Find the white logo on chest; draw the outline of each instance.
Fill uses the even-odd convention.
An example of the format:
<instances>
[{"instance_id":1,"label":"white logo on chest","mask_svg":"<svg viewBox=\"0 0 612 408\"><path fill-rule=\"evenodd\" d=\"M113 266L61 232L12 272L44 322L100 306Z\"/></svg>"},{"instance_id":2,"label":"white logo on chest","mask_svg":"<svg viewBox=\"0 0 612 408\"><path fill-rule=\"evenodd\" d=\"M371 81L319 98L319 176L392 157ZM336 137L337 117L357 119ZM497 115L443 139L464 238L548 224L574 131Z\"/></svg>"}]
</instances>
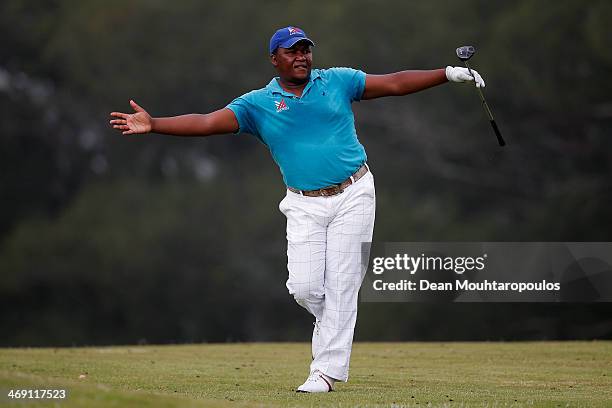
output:
<instances>
[{"instance_id":1,"label":"white logo on chest","mask_svg":"<svg viewBox=\"0 0 612 408\"><path fill-rule=\"evenodd\" d=\"M284 100L285 99L281 99L281 101L276 101L274 102L276 107L276 112L281 112L289 109Z\"/></svg>"}]
</instances>

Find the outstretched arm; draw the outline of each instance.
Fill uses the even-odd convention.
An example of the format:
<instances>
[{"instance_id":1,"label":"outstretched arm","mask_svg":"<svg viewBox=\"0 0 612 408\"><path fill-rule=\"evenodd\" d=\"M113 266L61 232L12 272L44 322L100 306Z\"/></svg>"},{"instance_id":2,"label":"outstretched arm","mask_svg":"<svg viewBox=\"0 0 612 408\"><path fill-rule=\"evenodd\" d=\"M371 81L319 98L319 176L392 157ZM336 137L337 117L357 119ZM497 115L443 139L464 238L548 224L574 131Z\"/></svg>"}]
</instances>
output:
<instances>
[{"instance_id":1,"label":"outstretched arm","mask_svg":"<svg viewBox=\"0 0 612 408\"><path fill-rule=\"evenodd\" d=\"M404 71L382 75L367 75L364 92L361 99L371 99L388 96L401 96L416 92L450 81L455 82L474 81L474 77L471 76L466 68L449 66L445 69L430 70L422 71ZM471 70L475 77L477 86L484 86L484 82L479 74L475 70Z\"/></svg>"},{"instance_id":2,"label":"outstretched arm","mask_svg":"<svg viewBox=\"0 0 612 408\"><path fill-rule=\"evenodd\" d=\"M172 117L153 118L141 107L132 100L129 101L135 113L130 114L118 112L112 112L111 115L114 119L110 120L110 124L116 129L120 130L124 135L150 133L148 132L180 136L205 136L217 134L232 133L236 132L239 127L238 122L234 114L231 110L225 108L206 114L191 114Z\"/></svg>"}]
</instances>

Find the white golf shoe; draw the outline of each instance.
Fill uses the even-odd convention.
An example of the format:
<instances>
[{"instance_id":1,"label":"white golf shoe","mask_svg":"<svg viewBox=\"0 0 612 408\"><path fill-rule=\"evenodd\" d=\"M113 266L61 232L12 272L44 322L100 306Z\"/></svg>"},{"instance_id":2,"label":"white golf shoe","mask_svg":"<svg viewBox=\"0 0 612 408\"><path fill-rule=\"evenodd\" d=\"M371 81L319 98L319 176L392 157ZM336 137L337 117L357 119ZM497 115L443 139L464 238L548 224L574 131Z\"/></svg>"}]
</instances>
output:
<instances>
[{"instance_id":1,"label":"white golf shoe","mask_svg":"<svg viewBox=\"0 0 612 408\"><path fill-rule=\"evenodd\" d=\"M296 392L311 393L320 393L329 392L333 391L333 387L335 380L315 369L310 375L305 382L305 383L298 387Z\"/></svg>"}]
</instances>

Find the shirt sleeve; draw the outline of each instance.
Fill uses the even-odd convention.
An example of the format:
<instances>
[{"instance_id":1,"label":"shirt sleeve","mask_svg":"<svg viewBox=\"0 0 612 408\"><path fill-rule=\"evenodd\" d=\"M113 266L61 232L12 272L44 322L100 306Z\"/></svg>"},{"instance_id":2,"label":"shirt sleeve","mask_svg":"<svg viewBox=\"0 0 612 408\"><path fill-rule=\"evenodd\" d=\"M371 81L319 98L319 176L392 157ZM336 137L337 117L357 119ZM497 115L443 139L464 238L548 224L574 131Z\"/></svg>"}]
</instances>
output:
<instances>
[{"instance_id":1,"label":"shirt sleeve","mask_svg":"<svg viewBox=\"0 0 612 408\"><path fill-rule=\"evenodd\" d=\"M239 125L239 128L236 133L248 133L257 136L258 135L252 113L252 105L249 101L249 95L245 94L235 99L226 106L226 108L231 110L235 115Z\"/></svg>"},{"instance_id":2,"label":"shirt sleeve","mask_svg":"<svg viewBox=\"0 0 612 408\"><path fill-rule=\"evenodd\" d=\"M351 102L361 100L365 87L366 75L363 71L350 68L340 67L335 67L328 70L334 80L337 80L344 89L348 98L350 98Z\"/></svg>"}]
</instances>

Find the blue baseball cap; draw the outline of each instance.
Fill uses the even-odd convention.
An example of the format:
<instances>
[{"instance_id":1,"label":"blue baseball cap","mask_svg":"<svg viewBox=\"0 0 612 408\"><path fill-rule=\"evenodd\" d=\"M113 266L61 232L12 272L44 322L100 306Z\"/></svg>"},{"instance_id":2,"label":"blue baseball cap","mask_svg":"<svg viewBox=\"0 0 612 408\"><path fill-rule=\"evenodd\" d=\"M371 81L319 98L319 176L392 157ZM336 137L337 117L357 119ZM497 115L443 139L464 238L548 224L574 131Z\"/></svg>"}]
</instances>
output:
<instances>
[{"instance_id":1,"label":"blue baseball cap","mask_svg":"<svg viewBox=\"0 0 612 408\"><path fill-rule=\"evenodd\" d=\"M282 28L276 31L270 40L270 54L274 53L278 48L290 48L299 41L304 40L308 42L313 46L315 45L313 41L306 37L306 33L302 29L291 26L287 26L289 27Z\"/></svg>"}]
</instances>

